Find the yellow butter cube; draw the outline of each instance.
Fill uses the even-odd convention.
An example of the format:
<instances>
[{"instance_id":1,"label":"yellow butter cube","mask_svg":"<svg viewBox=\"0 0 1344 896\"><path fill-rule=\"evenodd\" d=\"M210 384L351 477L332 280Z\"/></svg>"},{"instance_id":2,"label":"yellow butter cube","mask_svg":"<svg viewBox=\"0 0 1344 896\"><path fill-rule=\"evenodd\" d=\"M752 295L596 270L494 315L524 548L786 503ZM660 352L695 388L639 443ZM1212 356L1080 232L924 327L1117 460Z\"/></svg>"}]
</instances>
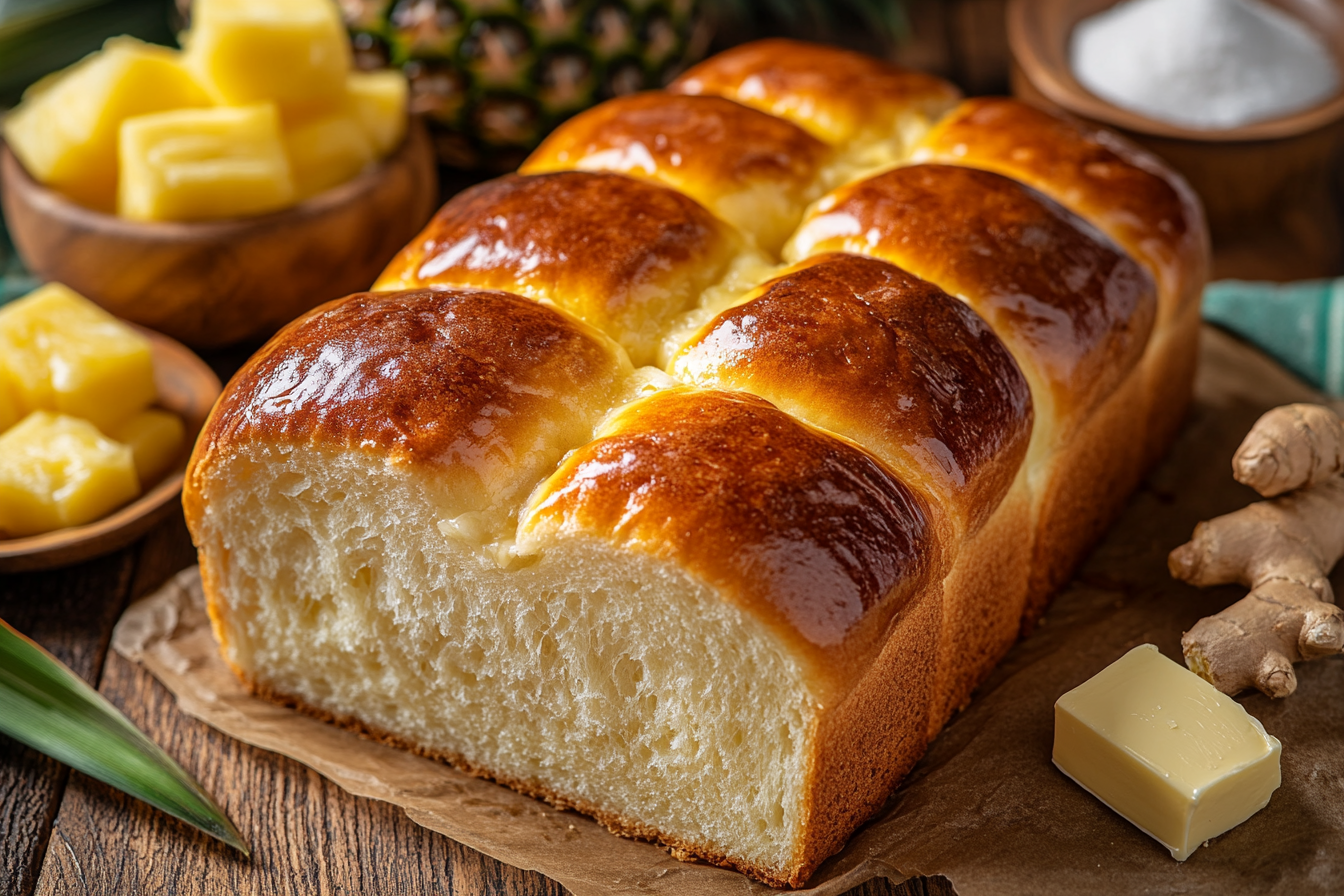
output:
<instances>
[{"instance_id":1,"label":"yellow butter cube","mask_svg":"<svg viewBox=\"0 0 1344 896\"><path fill-rule=\"evenodd\" d=\"M1281 745L1245 708L1182 665L1164 657L1154 644L1137 646L1090 679L1059 698L1055 705L1054 764L1065 774L1169 850L1174 860L1185 861L1200 845L1242 823L1265 806L1281 783Z\"/></svg>"},{"instance_id":2,"label":"yellow butter cube","mask_svg":"<svg viewBox=\"0 0 1344 896\"><path fill-rule=\"evenodd\" d=\"M332 0L196 0L193 6L193 27L185 40L190 63L219 103L235 105L274 101L288 114L338 106L344 99L345 76L351 65L350 45L336 5Z\"/></svg>"},{"instance_id":3,"label":"yellow butter cube","mask_svg":"<svg viewBox=\"0 0 1344 896\"><path fill-rule=\"evenodd\" d=\"M350 104L372 142L378 156L383 157L399 146L405 135L407 120L408 84L404 75L398 70L387 69L373 72L351 72L347 77L347 88Z\"/></svg>"},{"instance_id":4,"label":"yellow butter cube","mask_svg":"<svg viewBox=\"0 0 1344 896\"><path fill-rule=\"evenodd\" d=\"M139 220L189 221L246 216L277 210L293 203L295 194L275 106L269 103L243 107L179 110L129 119L122 124L120 147L121 170L118 211L123 217Z\"/></svg>"},{"instance_id":5,"label":"yellow butter cube","mask_svg":"<svg viewBox=\"0 0 1344 896\"><path fill-rule=\"evenodd\" d=\"M299 198L306 198L351 179L376 158L373 144L358 120L350 114L338 113L312 119L286 129L284 138L296 191Z\"/></svg>"},{"instance_id":6,"label":"yellow butter cube","mask_svg":"<svg viewBox=\"0 0 1344 896\"><path fill-rule=\"evenodd\" d=\"M91 422L38 410L0 436L0 529L7 537L20 537L92 522L137 496L139 489L130 448L106 437Z\"/></svg>"},{"instance_id":7,"label":"yellow butter cube","mask_svg":"<svg viewBox=\"0 0 1344 896\"><path fill-rule=\"evenodd\" d=\"M182 452L185 430L181 419L174 413L158 409L148 409L133 416L107 433L113 439L128 446L132 453L135 469L142 489L146 490L160 479L170 468Z\"/></svg>"},{"instance_id":8,"label":"yellow butter cube","mask_svg":"<svg viewBox=\"0 0 1344 896\"><path fill-rule=\"evenodd\" d=\"M23 298L0 308L0 367L4 368L21 415L37 410L54 411L86 419L102 429L110 428L150 404L156 395L151 348L147 338L62 284L48 283Z\"/></svg>"},{"instance_id":9,"label":"yellow butter cube","mask_svg":"<svg viewBox=\"0 0 1344 896\"><path fill-rule=\"evenodd\" d=\"M85 206L111 212L116 204L118 126L126 118L170 109L211 105L211 98L182 63L179 52L124 37L108 40L103 50L36 84L25 93L22 103L5 119L4 136L22 164L35 179L62 192Z\"/></svg>"}]
</instances>

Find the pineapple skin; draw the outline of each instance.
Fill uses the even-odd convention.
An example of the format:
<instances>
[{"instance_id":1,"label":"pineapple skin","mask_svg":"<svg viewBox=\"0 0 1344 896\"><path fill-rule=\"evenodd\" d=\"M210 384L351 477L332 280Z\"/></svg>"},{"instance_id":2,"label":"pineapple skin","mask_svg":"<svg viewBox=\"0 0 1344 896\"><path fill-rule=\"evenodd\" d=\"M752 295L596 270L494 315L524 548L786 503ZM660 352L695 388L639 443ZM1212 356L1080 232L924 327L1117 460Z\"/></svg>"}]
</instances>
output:
<instances>
[{"instance_id":1,"label":"pineapple skin","mask_svg":"<svg viewBox=\"0 0 1344 896\"><path fill-rule=\"evenodd\" d=\"M350 33L356 64L365 70L389 64L404 71L410 83L410 110L427 118L441 162L456 168L497 172L514 169L551 129L570 116L609 97L662 86L693 60L699 0L341 0L340 7Z\"/></svg>"}]
</instances>

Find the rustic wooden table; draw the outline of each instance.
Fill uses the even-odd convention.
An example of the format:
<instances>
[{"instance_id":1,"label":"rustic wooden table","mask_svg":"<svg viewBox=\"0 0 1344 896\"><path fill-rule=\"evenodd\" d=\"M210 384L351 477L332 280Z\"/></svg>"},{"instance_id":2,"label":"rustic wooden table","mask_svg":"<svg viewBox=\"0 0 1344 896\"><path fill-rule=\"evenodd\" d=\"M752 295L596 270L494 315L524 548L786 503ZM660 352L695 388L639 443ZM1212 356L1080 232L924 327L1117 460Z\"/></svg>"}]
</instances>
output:
<instances>
[{"instance_id":1,"label":"rustic wooden table","mask_svg":"<svg viewBox=\"0 0 1344 896\"><path fill-rule=\"evenodd\" d=\"M143 668L108 650L112 627L128 603L152 591L175 572L195 563L195 553L179 512L126 549L67 568L44 572L0 575L0 616L82 675L203 784L236 823L254 850L249 860L169 816L0 735L0 896L67 893L109 894L378 894L384 896L564 894L564 887L537 873L508 866L414 823L392 804L353 796L293 760L239 743L181 712L169 692ZM850 896L943 896L954 892L945 878L916 879L898 887L876 880L852 891ZM246 350L208 359L224 379L248 356Z\"/></svg>"}]
</instances>

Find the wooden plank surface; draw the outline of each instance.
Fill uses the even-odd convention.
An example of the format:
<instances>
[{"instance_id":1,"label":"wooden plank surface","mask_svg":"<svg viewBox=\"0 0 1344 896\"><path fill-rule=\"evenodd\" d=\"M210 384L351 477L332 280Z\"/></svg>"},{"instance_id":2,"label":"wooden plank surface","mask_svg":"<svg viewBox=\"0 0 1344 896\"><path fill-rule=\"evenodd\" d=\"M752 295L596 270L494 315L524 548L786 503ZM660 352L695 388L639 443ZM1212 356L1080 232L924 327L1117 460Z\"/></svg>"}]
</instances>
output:
<instances>
[{"instance_id":1,"label":"wooden plank surface","mask_svg":"<svg viewBox=\"0 0 1344 896\"><path fill-rule=\"evenodd\" d=\"M71 665L189 770L223 806L251 842L250 860L162 813L0 736L0 894L277 894L452 894L456 896L559 896L565 889L540 874L510 867L419 826L390 804L354 797L293 760L240 744L179 712L171 695L144 669L106 650L111 630L123 607L195 560L180 514L160 526L132 548L66 570L0 577L0 615ZM943 878L913 880L898 888L878 880L853 890L850 896L947 896L954 892Z\"/></svg>"},{"instance_id":2,"label":"wooden plank surface","mask_svg":"<svg viewBox=\"0 0 1344 896\"><path fill-rule=\"evenodd\" d=\"M0 575L0 617L39 643L88 682L96 684L102 669L112 626L124 607L133 572L134 552L127 549L59 572ZM54 818L69 775L64 766L0 734L0 893L28 894L33 889Z\"/></svg>"}]
</instances>

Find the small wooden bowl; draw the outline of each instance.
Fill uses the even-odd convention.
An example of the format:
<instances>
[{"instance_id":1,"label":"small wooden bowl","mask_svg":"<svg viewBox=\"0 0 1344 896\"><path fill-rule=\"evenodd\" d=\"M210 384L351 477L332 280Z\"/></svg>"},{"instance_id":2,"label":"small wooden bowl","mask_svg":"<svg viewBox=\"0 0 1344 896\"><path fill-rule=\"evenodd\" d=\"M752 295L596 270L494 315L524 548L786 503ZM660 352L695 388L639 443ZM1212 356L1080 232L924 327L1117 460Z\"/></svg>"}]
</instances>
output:
<instances>
[{"instance_id":1,"label":"small wooden bowl","mask_svg":"<svg viewBox=\"0 0 1344 896\"><path fill-rule=\"evenodd\" d=\"M39 535L12 539L0 538L0 573L47 569L70 564L113 551L134 541L176 508L182 486L186 464L196 437L221 390L220 381L203 361L183 345L163 335L140 328L151 341L158 395L156 404L181 416L186 430L183 450L171 473L135 500L101 519L86 525L61 529Z\"/></svg>"},{"instance_id":2,"label":"small wooden bowl","mask_svg":"<svg viewBox=\"0 0 1344 896\"><path fill-rule=\"evenodd\" d=\"M1151 150L1183 174L1204 201L1213 238L1215 276L1287 280L1338 274L1344 248L1344 233L1332 200L1333 169L1344 141L1344 91L1316 106L1283 117L1223 130L1200 130L1157 121L1109 103L1086 90L1075 78L1069 60L1069 38L1079 21L1115 4L1118 0L1010 0L1007 16L1008 37L1013 56L1012 85L1015 96L1044 107L1063 111L1118 132ZM1267 0L1304 21L1323 37L1344 72L1344 6L1310 0Z\"/></svg>"},{"instance_id":3,"label":"small wooden bowl","mask_svg":"<svg viewBox=\"0 0 1344 896\"><path fill-rule=\"evenodd\" d=\"M195 223L133 222L86 208L33 181L6 146L0 158L4 212L14 244L27 267L43 279L60 281L117 315L198 348L213 348L269 336L294 317L329 300L368 288L389 260L421 229L438 204L436 165L432 146L422 124L413 119L404 144L391 156L346 183L283 211L249 218Z\"/></svg>"}]
</instances>

